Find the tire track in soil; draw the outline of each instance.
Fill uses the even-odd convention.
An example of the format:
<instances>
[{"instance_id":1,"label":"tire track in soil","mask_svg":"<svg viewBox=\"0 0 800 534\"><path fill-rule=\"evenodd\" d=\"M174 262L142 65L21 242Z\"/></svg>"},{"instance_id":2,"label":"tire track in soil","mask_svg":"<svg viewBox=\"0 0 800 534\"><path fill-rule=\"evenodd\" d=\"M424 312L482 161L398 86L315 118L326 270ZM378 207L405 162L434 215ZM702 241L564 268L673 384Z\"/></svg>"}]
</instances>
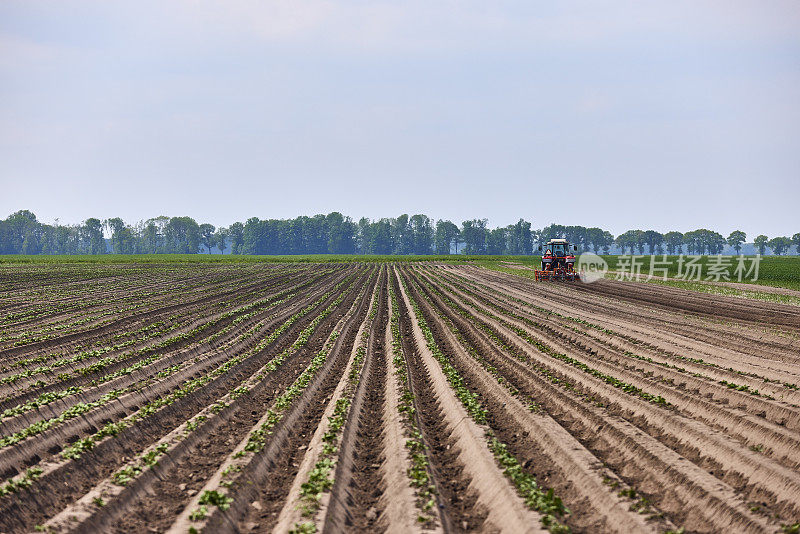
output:
<instances>
[{"instance_id":1,"label":"tire track in soil","mask_svg":"<svg viewBox=\"0 0 800 534\"><path fill-rule=\"evenodd\" d=\"M494 459L482 430L488 427L520 463L522 471L554 489L572 511L565 521L575 532L660 531L679 525L693 532L775 532L798 519L800 482L792 436L800 436L800 407L763 397L800 381L800 310L772 303L754 302L660 286L603 281L593 284L533 284L520 277L467 266L388 265L378 271L363 264L271 268L239 267L184 271L149 267L25 269L19 280L0 289L0 310L13 320L9 332L29 324L37 333L62 332L50 339L0 350L0 359L9 365L48 350L88 346L168 316L209 318L213 304L234 299L233 308L288 287L303 287L290 301L241 322L214 342L170 348L148 373L174 362L187 367L159 381L142 382L148 395L164 396L182 380L208 371L197 362L216 362L222 349L232 357L256 345L258 339L238 340L238 334L268 316L255 338L260 338L351 274L346 297L317 327L307 343L221 414L218 424L198 427L195 441L146 471L141 484L93 509L90 492L132 458L257 373L275 351L283 351L341 292L329 296L267 347L191 393L70 461L54 462L58 451L41 451L22 441L16 449L47 471L29 487L0 498L0 532L25 532L82 499L91 513L74 526L78 532L162 531L177 526L203 490L216 487L219 473L275 400L297 378L324 344L329 352L306 389L291 404L259 453L248 455L227 494L235 500L226 512L212 506L205 532L265 532L273 528L314 436L335 392L340 389L375 294L378 313L371 321L360 382L348 388L352 401L340 438L333 486L316 518L324 532L397 531L390 518L408 514L408 530L424 531L426 526L414 523L419 509L410 481L404 421L399 415L388 291L391 286L399 298L400 351L414 398L414 419L425 442L440 524L431 526L449 532L539 528L538 515L520 522L496 511L523 503ZM486 411L486 427L470 420L430 349L419 312L439 349ZM97 396L105 384L53 403L43 410L61 410ZM115 402L99 411L116 421L133 409ZM27 399L67 384L46 384L19 393ZM731 389L720 379L759 388L762 397ZM642 391L675 401L669 410L647 401ZM80 420L63 426L64 437L85 435ZM491 500L499 481L507 484L505 503ZM123 376L114 385L134 384L147 373ZM121 311L138 294L146 308ZM172 287L182 301L169 304L163 289ZM641 390L613 386L606 378L620 379ZM121 310L111 322L100 316L116 307ZM343 335L325 345L334 326Z\"/></svg>"},{"instance_id":2,"label":"tire track in soil","mask_svg":"<svg viewBox=\"0 0 800 534\"><path fill-rule=\"evenodd\" d=\"M674 301L683 298L682 293L664 301L662 306L652 306L642 301L620 299L612 295L577 291L584 286L593 284L571 284L567 286L556 286L536 284L511 275L497 276L468 269L447 270L453 273L459 273L484 282L494 284L497 289L513 290L521 292L524 298L537 300L539 305L551 309L557 309L563 313L573 314L578 310L626 321L634 320L658 331L667 323L672 333L718 347L723 347L743 354L751 350L763 355L768 354L775 358L788 357L797 362L797 352L793 348L794 344L785 337L779 337L766 328L753 316L743 322L721 321L713 312L726 304L711 299L704 309L706 313L692 313L669 306ZM788 313L800 317L800 310L789 308Z\"/></svg>"},{"instance_id":3,"label":"tire track in soil","mask_svg":"<svg viewBox=\"0 0 800 534\"><path fill-rule=\"evenodd\" d=\"M119 351L111 351L101 355L85 359L75 363L62 366L45 375L38 375L10 384L0 385L0 391L3 391L0 409L4 409L33 398L39 394L77 385L83 385L88 383L99 374L106 374L117 370L141 359L146 356L129 358L116 362L97 371L87 373L64 380L39 385L34 391L26 390L33 381L42 382L44 378L51 379L58 374L68 371L70 372L87 367L99 359L119 355ZM214 299L207 302L202 306L193 306L181 311L182 316L190 320L175 330L169 331L166 335L173 336L190 331L199 325L219 317L230 310L226 309L213 313L208 313L197 319L191 319L200 309L208 309L207 306L212 306L222 299ZM138 343L123 349L122 353L158 343L159 339L154 338L141 344ZM258 299L259 292L253 292L252 295L233 305L230 309L236 309ZM158 350L153 354L161 354L179 349L194 340L188 339L168 348ZM223 328L235 318L232 317L213 326L205 332L205 337ZM280 293L282 287L292 287L279 281L279 285L268 285L261 291ZM160 315L151 319L161 319Z\"/></svg>"},{"instance_id":4,"label":"tire track in soil","mask_svg":"<svg viewBox=\"0 0 800 534\"><path fill-rule=\"evenodd\" d=\"M789 378L786 373L791 373L796 383L800 377L800 360L797 356L796 343L786 339L772 345L764 344L775 337L765 332L754 332L762 338L758 343L742 339L741 328L733 332L727 325L707 324L703 327L704 335L684 330L683 322L673 314L659 319L650 318L646 308L635 310L573 299L576 294L570 288L556 288L567 294L556 293L550 288L533 287L513 281L506 283L488 281L493 278L482 279L469 271L460 271L472 273L467 277L474 283L482 283L528 302L532 305L582 319L624 335L631 336L637 343L674 357L687 355L719 365L726 369L732 367L783 382ZM551 300L555 296L559 299Z\"/></svg>"},{"instance_id":5,"label":"tire track in soil","mask_svg":"<svg viewBox=\"0 0 800 534\"><path fill-rule=\"evenodd\" d=\"M468 490L470 479L463 475L463 466L458 463L459 452L455 446L455 441L449 434L441 409L430 389L430 380L427 372L420 361L413 343L414 335L408 310L402 301L400 286L394 273L391 277L394 290L399 302L399 316L402 350L409 382L409 388L414 398L415 418L429 459L429 471L437 491L437 503L442 529L445 533L475 530L481 526L489 512L484 510L477 513L473 511L478 498L475 493Z\"/></svg>"},{"instance_id":6,"label":"tire track in soil","mask_svg":"<svg viewBox=\"0 0 800 534\"><path fill-rule=\"evenodd\" d=\"M195 306L219 299L258 289L265 280L259 280L243 287L231 289L221 294L206 296L191 302L168 305L155 310L149 310L124 317L95 329L67 334L59 337L0 351L0 358L15 355L19 353L29 354L42 349L51 350L66 344L81 341L92 336L104 335L129 325L137 321L146 320L150 317L157 316L180 310L188 306Z\"/></svg>"},{"instance_id":7,"label":"tire track in soil","mask_svg":"<svg viewBox=\"0 0 800 534\"><path fill-rule=\"evenodd\" d=\"M722 295L710 295L667 286L645 287L637 287L634 282L630 284L605 280L600 280L592 284L580 284L575 289L580 292L586 292L638 303L644 303L650 306L670 310L678 309L715 318L724 317L754 325L769 324L800 331L800 312L793 306L757 301L747 301Z\"/></svg>"},{"instance_id":8,"label":"tire track in soil","mask_svg":"<svg viewBox=\"0 0 800 534\"><path fill-rule=\"evenodd\" d=\"M383 415L384 424L383 447L385 458L380 471L385 488L380 507L382 511L379 520L380 524L386 526L386 532L393 534L403 534L425 532L436 534L443 532L439 509L440 499L435 487L430 469L426 467L427 480L423 481L432 483L420 490L433 493L434 506L427 510L423 509L425 502L413 487L411 473L414 462L408 446L409 438L413 435L415 420L411 420L415 415L400 409L403 396L408 387L405 377L407 373L398 327L396 340L393 320L397 307L390 293L387 297L387 313L388 319L384 334L384 364L387 369L384 382L385 400ZM425 456L425 466L429 465L427 449L417 453Z\"/></svg>"},{"instance_id":9,"label":"tire track in soil","mask_svg":"<svg viewBox=\"0 0 800 534\"><path fill-rule=\"evenodd\" d=\"M118 320L121 324L116 328L105 328L109 325L74 333L81 336L62 344L55 339L46 340L49 346L37 349L28 344L13 349L20 349L20 354L12 358L3 352L2 358L7 362L15 362L44 352L52 358L68 356L86 347L110 338L121 331L135 330L145 324L149 324L171 317L186 318L196 314L197 310L210 308L221 302L247 302L251 294L290 285L304 280L300 273L280 273L274 276L258 278L246 292L242 286L233 282L227 286L224 292L208 291L200 298L190 294L188 299L183 296L179 301L168 306L139 311L125 316ZM62 354L53 355L52 351L60 348ZM173 293L169 300L176 301Z\"/></svg>"},{"instance_id":10,"label":"tire track in soil","mask_svg":"<svg viewBox=\"0 0 800 534\"><path fill-rule=\"evenodd\" d=\"M618 368L601 357L593 358L604 351L596 351L581 343L576 344L571 334L565 334L556 330L556 336L546 335L546 342L560 351L586 353L578 357L593 363L595 367L627 379L653 392L660 393L676 404L682 414L687 417L734 438L747 445L746 440L765 443L769 448L765 453L791 469L797 466L797 433L787 429L796 418L796 414L792 413L788 423L779 424L767 422L764 418L769 414L765 413L758 417L740 412L738 408L722 403L711 404L697 392L694 401L688 392L634 375L624 367ZM739 463L750 464L750 467L737 466L724 468L731 471L730 481L740 487L733 473L740 472L754 483L763 478L759 473L772 472L772 478L763 483L762 488L776 485L784 489L787 495L800 494L797 490L790 489L800 487L800 481L789 472L763 459L761 455L748 451L733 454L741 457ZM781 409L785 418L788 405L765 406L772 412ZM724 394L728 394L729 389L719 384L713 384L709 388L719 390ZM759 404L759 410L772 401L762 401L753 397L749 402ZM529 327L508 317L509 322L515 322L524 330L532 332ZM458 291L459 298L465 302L473 302L473 297L465 297ZM719 452L716 456L724 458L730 457L730 453ZM781 417L775 416L776 421L781 422ZM774 481L775 477L781 479L780 483ZM731 449L730 443L722 446ZM662 435L656 430L655 436ZM565 340L572 345L564 344Z\"/></svg>"},{"instance_id":11,"label":"tire track in soil","mask_svg":"<svg viewBox=\"0 0 800 534\"><path fill-rule=\"evenodd\" d=\"M209 337L230 325L248 310L242 311L224 321L218 323L198 336L176 344L138 356L133 356L105 369L66 381L37 389L22 396L0 403L0 410L20 404L37 397L46 392L58 392L77 386L85 388L80 393L66 397L23 413L18 416L5 419L0 423L0 435L4 436L10 434L41 420L56 417L62 412L80 402L86 403L94 401L114 389L127 388L141 381L150 379L158 373L171 366L199 358L196 364L187 365L186 374L193 374L197 371L189 371L188 367L196 368L214 355L227 350L226 345L237 337L241 332L291 306L291 301L277 304L272 302L261 307L257 314L243 322L237 323L237 327L211 343L207 341ZM123 365L127 367L144 359L158 356L157 360L137 370L96 386L92 385L96 374L111 374ZM172 336L189 330L189 326L176 331L170 331L167 335ZM286 290L264 296L270 299ZM302 285L292 289L296 289L295 294L306 288ZM145 394L148 386L145 382L143 389L137 389ZM114 353L108 353L103 356L110 356ZM266 323L264 327L268 327L270 323Z\"/></svg>"}]
</instances>

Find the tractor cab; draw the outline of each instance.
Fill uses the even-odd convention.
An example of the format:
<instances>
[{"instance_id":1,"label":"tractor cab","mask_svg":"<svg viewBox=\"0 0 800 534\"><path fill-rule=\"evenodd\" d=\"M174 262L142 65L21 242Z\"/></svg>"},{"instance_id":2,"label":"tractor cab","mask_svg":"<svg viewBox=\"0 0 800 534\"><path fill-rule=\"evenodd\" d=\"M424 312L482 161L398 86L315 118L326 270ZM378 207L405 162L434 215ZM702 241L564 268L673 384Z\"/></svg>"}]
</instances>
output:
<instances>
[{"instance_id":1,"label":"tractor cab","mask_svg":"<svg viewBox=\"0 0 800 534\"><path fill-rule=\"evenodd\" d=\"M551 243L548 243L548 250L550 250L552 256L557 257L566 257L569 253L568 249L569 245L565 242L557 242L553 243L551 240Z\"/></svg>"}]
</instances>

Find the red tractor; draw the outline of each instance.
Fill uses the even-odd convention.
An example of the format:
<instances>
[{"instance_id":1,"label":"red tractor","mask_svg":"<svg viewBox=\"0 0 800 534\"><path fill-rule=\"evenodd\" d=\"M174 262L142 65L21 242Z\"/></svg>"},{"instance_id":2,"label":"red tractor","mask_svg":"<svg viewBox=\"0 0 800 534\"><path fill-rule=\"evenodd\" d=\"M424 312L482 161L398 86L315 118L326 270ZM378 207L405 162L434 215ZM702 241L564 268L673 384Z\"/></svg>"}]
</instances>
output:
<instances>
[{"instance_id":1,"label":"red tractor","mask_svg":"<svg viewBox=\"0 0 800 534\"><path fill-rule=\"evenodd\" d=\"M574 267L576 258L572 251L577 251L577 246L571 244L565 239L552 239L546 244L542 260L542 265L541 270L535 270L535 280L540 281L545 280L574 281L579 279L579 273L575 271ZM542 251L543 247L541 244L538 249Z\"/></svg>"}]
</instances>

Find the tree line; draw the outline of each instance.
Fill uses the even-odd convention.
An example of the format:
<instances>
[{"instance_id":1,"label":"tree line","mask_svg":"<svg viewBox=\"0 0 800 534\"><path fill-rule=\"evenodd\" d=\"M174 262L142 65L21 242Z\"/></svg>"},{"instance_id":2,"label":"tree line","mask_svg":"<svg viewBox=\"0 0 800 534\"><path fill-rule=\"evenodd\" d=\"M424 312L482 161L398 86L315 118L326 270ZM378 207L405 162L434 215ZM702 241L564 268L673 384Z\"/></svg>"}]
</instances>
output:
<instances>
[{"instance_id":1,"label":"tree line","mask_svg":"<svg viewBox=\"0 0 800 534\"><path fill-rule=\"evenodd\" d=\"M291 219L260 219L256 217L221 228L187 217L156 217L131 225L118 218L104 219L90 218L76 225L47 224L40 222L32 212L23 209L0 221L0 254L126 254L205 253L278 255L287 254L440 254L530 255L551 238L565 238L578 246L579 250L599 253L678 254L720 254L727 245L740 254L747 237L743 231L734 231L727 237L705 228L683 233L672 231L663 234L653 230L629 230L615 237L609 232L597 227L552 225L533 230L531 223L520 218L516 224L489 229L488 219L472 219L456 224L448 220L434 220L424 214L404 215L392 218L354 220L337 212L326 215L302 216ZM800 252L800 232L789 238L760 235L754 238L755 249L762 255L768 251L780 255L788 253L793 245Z\"/></svg>"}]
</instances>

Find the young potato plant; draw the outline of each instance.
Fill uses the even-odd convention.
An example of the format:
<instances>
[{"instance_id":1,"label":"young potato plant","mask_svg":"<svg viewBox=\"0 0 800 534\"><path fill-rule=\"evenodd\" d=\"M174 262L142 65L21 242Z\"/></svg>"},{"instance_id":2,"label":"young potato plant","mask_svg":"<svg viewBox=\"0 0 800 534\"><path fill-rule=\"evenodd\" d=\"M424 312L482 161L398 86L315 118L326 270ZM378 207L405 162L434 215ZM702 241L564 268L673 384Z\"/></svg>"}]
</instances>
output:
<instances>
[{"instance_id":1,"label":"young potato plant","mask_svg":"<svg viewBox=\"0 0 800 534\"><path fill-rule=\"evenodd\" d=\"M504 469L504 474L509 478L525 501L527 506L544 514L541 520L544 527L556 534L564 534L570 532L570 528L560 522L560 519L569 515L569 511L563 504L560 498L555 495L552 489L544 490L539 487L532 475L525 473L516 458L507 450L507 446L495 437L492 429L488 427L485 431L488 441L488 445L498 462ZM412 295L408 292L409 299L417 315L418 323L422 329L431 332L425 321L423 313L415 301ZM482 420L474 419L478 424L486 424L486 413L484 409ZM462 403L469 412L469 407L462 399ZM458 382L463 385L463 381L459 375ZM429 338L435 343L432 332Z\"/></svg>"},{"instance_id":2,"label":"young potato plant","mask_svg":"<svg viewBox=\"0 0 800 534\"><path fill-rule=\"evenodd\" d=\"M416 419L416 411L414 405L414 396L410 389L409 379L405 360L402 351L399 304L393 287L389 284L389 292L392 306L391 327L392 361L401 389L398 406L398 410L405 426L407 439L405 445L410 454L411 464L407 473L417 496L416 504L420 511L418 518L419 523L427 523L435 519L431 511L435 507L437 490L429 472L428 452L423 440Z\"/></svg>"},{"instance_id":3,"label":"young potato plant","mask_svg":"<svg viewBox=\"0 0 800 534\"><path fill-rule=\"evenodd\" d=\"M469 390L462 378L446 357L437 344L432 333L425 320L422 312L418 305L411 295L404 279L403 286L405 287L419 326L423 333L428 348L439 363L447 379L454 391L456 395L476 422L480 424L485 423L487 414L485 409L481 405L476 394Z\"/></svg>"},{"instance_id":4,"label":"young potato plant","mask_svg":"<svg viewBox=\"0 0 800 534\"><path fill-rule=\"evenodd\" d=\"M539 412L541 408L535 400L528 396L522 395L520 391L514 386L499 372L497 368L487 361L465 337L455 324L438 308L427 294L422 293L422 297L430 304L433 310L442 322L454 335L463 349L488 372L513 396L519 399L533 412ZM423 280L424 285L431 291L439 296L446 302L450 300L435 287L426 280ZM502 340L494 336L493 340L510 353L514 350L506 345Z\"/></svg>"},{"instance_id":5,"label":"young potato plant","mask_svg":"<svg viewBox=\"0 0 800 534\"><path fill-rule=\"evenodd\" d=\"M332 488L334 481L331 476L336 464L336 457L341 431L347 419L355 390L359 382L362 371L372 324L378 312L379 291L375 291L370 307L370 312L352 363L345 388L341 398L337 399L333 413L328 419L328 427L322 438L323 447L318 460L309 475L308 480L301 485L300 493L302 505L303 516L310 517L319 509L320 501L324 493Z\"/></svg>"}]
</instances>

